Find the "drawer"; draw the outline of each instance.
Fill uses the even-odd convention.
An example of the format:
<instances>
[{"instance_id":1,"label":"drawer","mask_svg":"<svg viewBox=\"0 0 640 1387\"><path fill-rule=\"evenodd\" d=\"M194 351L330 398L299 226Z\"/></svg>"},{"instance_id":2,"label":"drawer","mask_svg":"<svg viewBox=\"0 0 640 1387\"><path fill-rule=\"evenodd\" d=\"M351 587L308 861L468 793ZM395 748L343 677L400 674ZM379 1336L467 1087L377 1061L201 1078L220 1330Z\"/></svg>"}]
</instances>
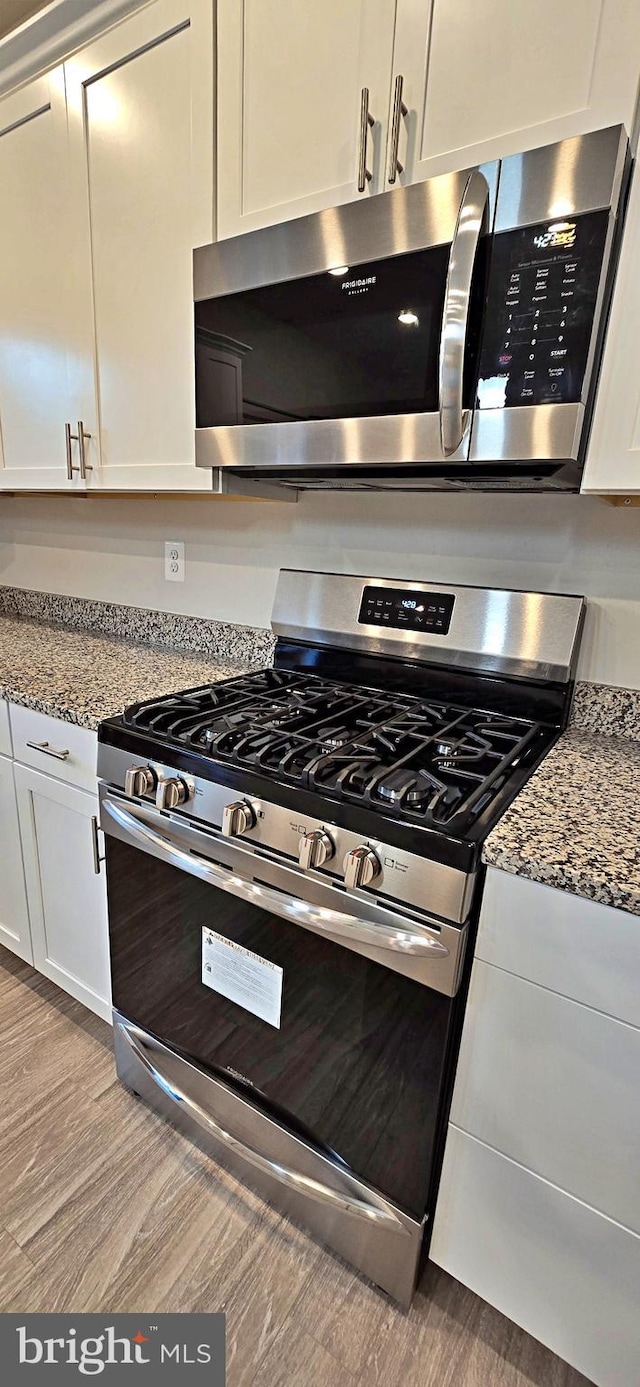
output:
<instances>
[{"instance_id":1,"label":"drawer","mask_svg":"<svg viewBox=\"0 0 640 1387\"><path fill-rule=\"evenodd\" d=\"M94 731L71 724L18 705L10 704L10 716L14 759L19 762L71 784L95 793L97 776L97 735Z\"/></svg>"},{"instance_id":2,"label":"drawer","mask_svg":"<svg viewBox=\"0 0 640 1387\"><path fill-rule=\"evenodd\" d=\"M429 1256L434 1261L601 1387L638 1387L640 1355L640 1318L637 1305L637 1289L640 1284L640 1238L478 1141L450 1125Z\"/></svg>"},{"instance_id":3,"label":"drawer","mask_svg":"<svg viewBox=\"0 0 640 1387\"><path fill-rule=\"evenodd\" d=\"M0 754L11 757L12 753L12 746L8 704L4 699L0 698Z\"/></svg>"},{"instance_id":4,"label":"drawer","mask_svg":"<svg viewBox=\"0 0 640 1387\"><path fill-rule=\"evenodd\" d=\"M640 1030L475 959L450 1117L455 1125L640 1234L640 1181L637 1174L640 1149Z\"/></svg>"},{"instance_id":5,"label":"drawer","mask_svg":"<svg viewBox=\"0 0 640 1387\"><path fill-rule=\"evenodd\" d=\"M640 918L626 912L491 868L487 871L476 950L476 957L624 1021L640 1027Z\"/></svg>"}]
</instances>

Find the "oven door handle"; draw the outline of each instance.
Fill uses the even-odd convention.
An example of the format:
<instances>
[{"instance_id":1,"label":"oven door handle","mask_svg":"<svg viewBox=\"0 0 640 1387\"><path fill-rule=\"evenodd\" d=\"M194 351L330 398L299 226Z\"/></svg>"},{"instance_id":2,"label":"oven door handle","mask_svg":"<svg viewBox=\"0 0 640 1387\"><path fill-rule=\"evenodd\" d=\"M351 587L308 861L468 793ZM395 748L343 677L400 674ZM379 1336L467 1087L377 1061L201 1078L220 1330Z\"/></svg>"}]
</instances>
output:
<instances>
[{"instance_id":1,"label":"oven door handle","mask_svg":"<svg viewBox=\"0 0 640 1387\"><path fill-rule=\"evenodd\" d=\"M437 938L405 929L368 923L344 912L314 905L296 897L257 882L251 882L205 857L182 849L118 802L106 796L102 801L102 811L115 822L130 841L164 861L262 909L266 909L299 925L327 935L405 954L431 959L448 957L449 949Z\"/></svg>"},{"instance_id":2,"label":"oven door handle","mask_svg":"<svg viewBox=\"0 0 640 1387\"><path fill-rule=\"evenodd\" d=\"M455 452L461 443L469 423L469 411L463 411L463 385L466 343L474 265L489 196L489 185L480 170L474 170L467 181L461 201L449 257L439 354L439 406L441 443L443 454L448 457Z\"/></svg>"},{"instance_id":3,"label":"oven door handle","mask_svg":"<svg viewBox=\"0 0 640 1387\"><path fill-rule=\"evenodd\" d=\"M217 1120L169 1074L163 1074L156 1056L150 1058L148 1042L139 1029L116 1020L115 1024L134 1056L161 1091L183 1109L199 1127L260 1171L274 1178L281 1184L304 1196L334 1207L342 1212L365 1219L370 1223L386 1224L391 1232L407 1233L401 1220L385 1202L371 1191L367 1199L334 1188L263 1154L232 1133ZM346 1184L350 1179L348 1171L340 1173ZM357 1189L363 1194L363 1186L358 1182Z\"/></svg>"}]
</instances>

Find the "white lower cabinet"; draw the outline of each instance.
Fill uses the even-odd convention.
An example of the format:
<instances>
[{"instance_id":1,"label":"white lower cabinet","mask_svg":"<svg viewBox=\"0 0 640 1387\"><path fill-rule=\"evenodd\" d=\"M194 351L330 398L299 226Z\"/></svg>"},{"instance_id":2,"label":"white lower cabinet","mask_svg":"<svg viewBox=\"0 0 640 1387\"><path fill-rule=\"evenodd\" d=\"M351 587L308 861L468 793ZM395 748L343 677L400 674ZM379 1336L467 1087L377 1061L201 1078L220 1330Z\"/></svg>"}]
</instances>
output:
<instances>
[{"instance_id":1,"label":"white lower cabinet","mask_svg":"<svg viewBox=\"0 0 640 1387\"><path fill-rule=\"evenodd\" d=\"M95 795L19 764L14 767L33 948L33 966L107 1021L110 1017L110 980L106 892L104 868L98 857L103 855L97 823L98 803Z\"/></svg>"},{"instance_id":2,"label":"white lower cabinet","mask_svg":"<svg viewBox=\"0 0 640 1387\"><path fill-rule=\"evenodd\" d=\"M8 705L4 699L0 699L0 755L6 756L11 758L12 754L12 741Z\"/></svg>"},{"instance_id":3,"label":"white lower cabinet","mask_svg":"<svg viewBox=\"0 0 640 1387\"><path fill-rule=\"evenodd\" d=\"M640 1030L476 959L450 1121L548 1180L640 1234Z\"/></svg>"},{"instance_id":4,"label":"white lower cabinet","mask_svg":"<svg viewBox=\"0 0 640 1387\"><path fill-rule=\"evenodd\" d=\"M637 981L640 962L640 921L627 913L492 869L487 875L430 1253L434 1260L602 1387L639 1387L640 1320L636 1311L640 1280L640 1016Z\"/></svg>"},{"instance_id":5,"label":"white lower cabinet","mask_svg":"<svg viewBox=\"0 0 640 1387\"><path fill-rule=\"evenodd\" d=\"M18 822L13 762L8 758L0 755L0 943L31 964L33 959L20 835Z\"/></svg>"},{"instance_id":6,"label":"white lower cabinet","mask_svg":"<svg viewBox=\"0 0 640 1387\"><path fill-rule=\"evenodd\" d=\"M640 1284L640 1237L456 1127L450 1125L430 1255L433 1260L601 1387L639 1387L640 1331L638 1320L638 1288Z\"/></svg>"},{"instance_id":7,"label":"white lower cabinet","mask_svg":"<svg viewBox=\"0 0 640 1387\"><path fill-rule=\"evenodd\" d=\"M32 709L11 704L11 726L13 753L15 761L95 795L97 778L97 737L95 731L69 723Z\"/></svg>"}]
</instances>

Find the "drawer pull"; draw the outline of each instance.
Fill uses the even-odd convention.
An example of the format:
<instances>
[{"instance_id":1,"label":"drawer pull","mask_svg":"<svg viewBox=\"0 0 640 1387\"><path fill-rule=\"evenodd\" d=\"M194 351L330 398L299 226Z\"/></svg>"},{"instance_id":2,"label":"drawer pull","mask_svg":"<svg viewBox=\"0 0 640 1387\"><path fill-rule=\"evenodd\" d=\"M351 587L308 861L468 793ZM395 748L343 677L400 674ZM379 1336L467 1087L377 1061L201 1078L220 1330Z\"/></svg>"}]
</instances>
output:
<instances>
[{"instance_id":1,"label":"drawer pull","mask_svg":"<svg viewBox=\"0 0 640 1387\"><path fill-rule=\"evenodd\" d=\"M67 749L60 750L51 746L47 740L39 743L31 741L27 741L26 746L31 749L38 751L45 755L49 756L61 761L67 760L71 752Z\"/></svg>"}]
</instances>

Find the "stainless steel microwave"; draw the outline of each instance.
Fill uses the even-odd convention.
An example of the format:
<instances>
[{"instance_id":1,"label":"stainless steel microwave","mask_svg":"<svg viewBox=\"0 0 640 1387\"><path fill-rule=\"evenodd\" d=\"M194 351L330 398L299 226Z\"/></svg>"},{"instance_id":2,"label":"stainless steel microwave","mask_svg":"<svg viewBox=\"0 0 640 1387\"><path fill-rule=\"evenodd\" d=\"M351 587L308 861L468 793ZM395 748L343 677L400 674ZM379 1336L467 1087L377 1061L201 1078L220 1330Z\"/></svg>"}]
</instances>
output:
<instances>
[{"instance_id":1,"label":"stainless steel microwave","mask_svg":"<svg viewBox=\"0 0 640 1387\"><path fill-rule=\"evenodd\" d=\"M452 174L197 249L194 254L197 465L219 471L227 486L271 481L292 488L424 490L475 486L484 489L578 489L583 462L630 166L629 146L624 128L616 126Z\"/></svg>"}]
</instances>

